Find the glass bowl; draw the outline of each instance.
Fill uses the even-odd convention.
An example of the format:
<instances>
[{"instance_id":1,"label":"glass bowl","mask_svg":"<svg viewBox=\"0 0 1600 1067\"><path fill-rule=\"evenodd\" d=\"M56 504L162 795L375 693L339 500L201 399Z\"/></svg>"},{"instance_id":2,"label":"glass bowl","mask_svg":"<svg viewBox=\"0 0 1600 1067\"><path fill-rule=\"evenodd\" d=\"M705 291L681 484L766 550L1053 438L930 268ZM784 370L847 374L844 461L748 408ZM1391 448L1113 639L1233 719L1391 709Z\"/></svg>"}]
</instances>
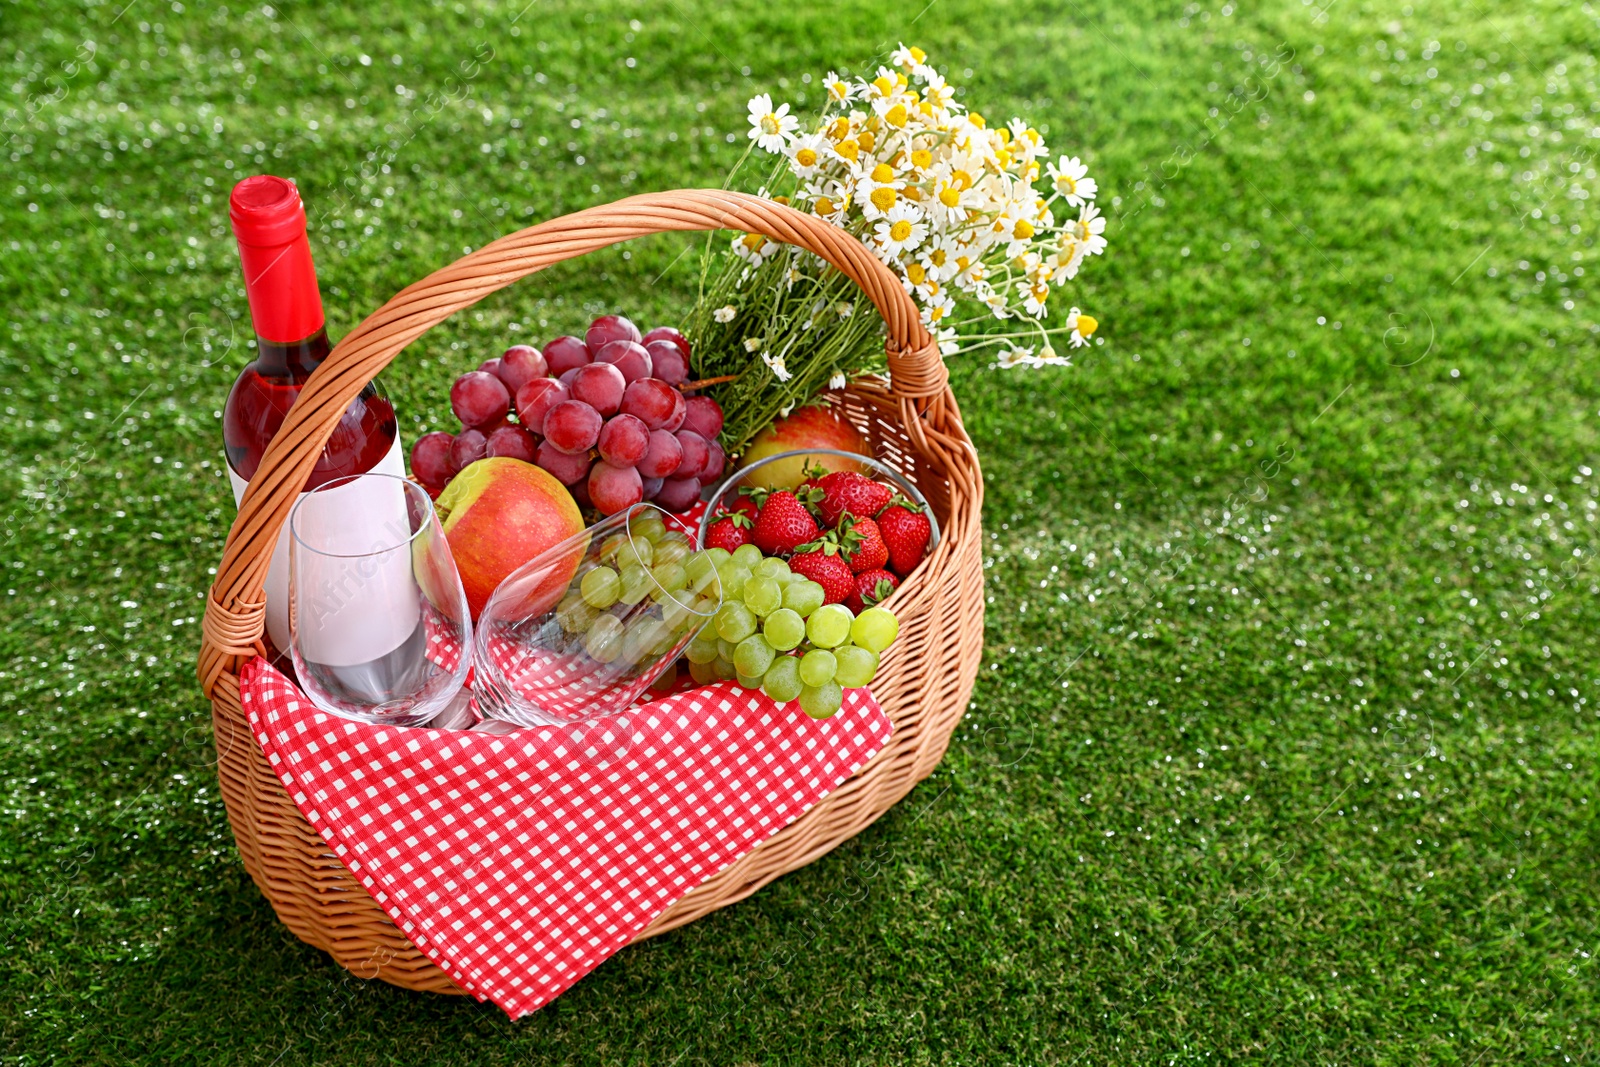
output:
<instances>
[{"instance_id":1,"label":"glass bowl","mask_svg":"<svg viewBox=\"0 0 1600 1067\"><path fill-rule=\"evenodd\" d=\"M733 473L710 496L700 522L699 539L703 545L709 528L722 509L724 501L737 494L739 488L748 484L749 475L767 465L800 457L828 456L851 460L893 485L901 494L920 505L928 518L932 532L926 549L930 554L940 541L939 523L923 494L909 480L887 465L867 455L832 449L804 449L785 452L766 457Z\"/></svg>"}]
</instances>

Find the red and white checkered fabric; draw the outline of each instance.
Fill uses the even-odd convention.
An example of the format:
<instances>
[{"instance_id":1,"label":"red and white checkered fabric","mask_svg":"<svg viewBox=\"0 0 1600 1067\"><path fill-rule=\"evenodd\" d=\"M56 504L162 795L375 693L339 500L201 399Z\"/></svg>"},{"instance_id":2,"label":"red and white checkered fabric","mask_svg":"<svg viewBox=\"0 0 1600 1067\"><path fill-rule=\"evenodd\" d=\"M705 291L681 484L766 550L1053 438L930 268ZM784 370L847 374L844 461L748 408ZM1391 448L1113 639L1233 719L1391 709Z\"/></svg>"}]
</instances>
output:
<instances>
[{"instance_id":1,"label":"red and white checkered fabric","mask_svg":"<svg viewBox=\"0 0 1600 1067\"><path fill-rule=\"evenodd\" d=\"M888 741L893 725L866 689L847 691L843 709L829 720L813 721L793 703L779 707L763 695L725 683L680 692L598 725L523 730L510 735L372 726L317 711L286 676L256 658L242 675L242 705L257 740L291 798L333 851L413 943L463 988L498 1005L515 1019L546 1004L624 945L672 903L792 821L863 766Z\"/></svg>"}]
</instances>

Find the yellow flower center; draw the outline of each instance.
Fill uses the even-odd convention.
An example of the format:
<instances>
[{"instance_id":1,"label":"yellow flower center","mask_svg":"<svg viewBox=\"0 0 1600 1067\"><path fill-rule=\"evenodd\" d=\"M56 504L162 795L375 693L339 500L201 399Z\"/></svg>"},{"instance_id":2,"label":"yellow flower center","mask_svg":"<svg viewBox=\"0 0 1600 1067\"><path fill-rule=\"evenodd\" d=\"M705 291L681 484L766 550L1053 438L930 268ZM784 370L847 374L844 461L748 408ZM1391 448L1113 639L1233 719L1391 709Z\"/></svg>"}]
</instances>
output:
<instances>
[{"instance_id":1,"label":"yellow flower center","mask_svg":"<svg viewBox=\"0 0 1600 1067\"><path fill-rule=\"evenodd\" d=\"M753 253L757 251L765 244L765 239L762 235L754 234L746 234L742 239L742 244Z\"/></svg>"},{"instance_id":2,"label":"yellow flower center","mask_svg":"<svg viewBox=\"0 0 1600 1067\"><path fill-rule=\"evenodd\" d=\"M809 148L802 148L795 153L795 160L800 166L809 168L815 165L817 161L817 155L815 151Z\"/></svg>"},{"instance_id":3,"label":"yellow flower center","mask_svg":"<svg viewBox=\"0 0 1600 1067\"><path fill-rule=\"evenodd\" d=\"M914 150L911 155L912 165L920 169L925 169L931 165L932 161L932 152L925 150Z\"/></svg>"},{"instance_id":4,"label":"yellow flower center","mask_svg":"<svg viewBox=\"0 0 1600 1067\"><path fill-rule=\"evenodd\" d=\"M862 148L870 152L873 148L876 140L874 134L869 130L863 130L857 137Z\"/></svg>"},{"instance_id":5,"label":"yellow flower center","mask_svg":"<svg viewBox=\"0 0 1600 1067\"><path fill-rule=\"evenodd\" d=\"M937 267L942 267L946 261L947 257L945 250L941 249L935 249L930 256L930 261Z\"/></svg>"},{"instance_id":6,"label":"yellow flower center","mask_svg":"<svg viewBox=\"0 0 1600 1067\"><path fill-rule=\"evenodd\" d=\"M819 196L814 204L814 209L817 214L821 216L825 216L833 214L835 210L835 205L831 198L824 196Z\"/></svg>"},{"instance_id":7,"label":"yellow flower center","mask_svg":"<svg viewBox=\"0 0 1600 1067\"><path fill-rule=\"evenodd\" d=\"M1069 195L1075 193L1076 189L1076 181L1070 176L1065 173L1058 175L1055 182L1057 189L1061 192Z\"/></svg>"},{"instance_id":8,"label":"yellow flower center","mask_svg":"<svg viewBox=\"0 0 1600 1067\"><path fill-rule=\"evenodd\" d=\"M947 186L939 193L939 199L942 204L949 208L954 208L959 204L960 198L960 191L952 187Z\"/></svg>"},{"instance_id":9,"label":"yellow flower center","mask_svg":"<svg viewBox=\"0 0 1600 1067\"><path fill-rule=\"evenodd\" d=\"M854 161L858 158L859 152L859 146L856 141L847 139L841 142L836 146L836 150L839 155L847 160Z\"/></svg>"},{"instance_id":10,"label":"yellow flower center","mask_svg":"<svg viewBox=\"0 0 1600 1067\"><path fill-rule=\"evenodd\" d=\"M871 84L881 97L887 97L891 95L896 87L895 81L887 76L878 76Z\"/></svg>"},{"instance_id":11,"label":"yellow flower center","mask_svg":"<svg viewBox=\"0 0 1600 1067\"><path fill-rule=\"evenodd\" d=\"M959 270L965 272L971 264L971 259L967 256L963 255L958 257L956 262Z\"/></svg>"},{"instance_id":12,"label":"yellow flower center","mask_svg":"<svg viewBox=\"0 0 1600 1067\"><path fill-rule=\"evenodd\" d=\"M1048 286L1040 284L1032 287L1031 291L1037 302L1042 303L1046 300L1049 294ZM1082 317L1080 315L1080 323Z\"/></svg>"},{"instance_id":13,"label":"yellow flower center","mask_svg":"<svg viewBox=\"0 0 1600 1067\"><path fill-rule=\"evenodd\" d=\"M1030 238L1034 235L1035 231L1031 223L1026 220L1018 220L1013 229L1013 236L1019 240L1026 240Z\"/></svg>"},{"instance_id":14,"label":"yellow flower center","mask_svg":"<svg viewBox=\"0 0 1600 1067\"><path fill-rule=\"evenodd\" d=\"M786 206L790 204L790 197L782 195L773 198L775 202Z\"/></svg>"},{"instance_id":15,"label":"yellow flower center","mask_svg":"<svg viewBox=\"0 0 1600 1067\"><path fill-rule=\"evenodd\" d=\"M910 200L920 202L922 195L921 191L916 186L909 186L903 190L903 195Z\"/></svg>"},{"instance_id":16,"label":"yellow flower center","mask_svg":"<svg viewBox=\"0 0 1600 1067\"><path fill-rule=\"evenodd\" d=\"M1082 336L1086 338L1092 335L1098 327L1098 321L1094 318L1088 315L1080 313L1077 320L1077 332Z\"/></svg>"},{"instance_id":17,"label":"yellow flower center","mask_svg":"<svg viewBox=\"0 0 1600 1067\"><path fill-rule=\"evenodd\" d=\"M849 88L847 83L841 80L837 80L829 84L828 88L832 96L837 100L843 100L848 94Z\"/></svg>"},{"instance_id":18,"label":"yellow flower center","mask_svg":"<svg viewBox=\"0 0 1600 1067\"><path fill-rule=\"evenodd\" d=\"M986 122L981 114L974 112L970 112L968 116L970 123L980 129L986 128Z\"/></svg>"},{"instance_id":19,"label":"yellow flower center","mask_svg":"<svg viewBox=\"0 0 1600 1067\"><path fill-rule=\"evenodd\" d=\"M884 120L896 128L902 128L907 122L908 114L906 107L902 104L896 104L885 113Z\"/></svg>"},{"instance_id":20,"label":"yellow flower center","mask_svg":"<svg viewBox=\"0 0 1600 1067\"><path fill-rule=\"evenodd\" d=\"M885 186L875 189L870 195L870 202L881 211L886 212L893 207L898 198L897 191L890 187Z\"/></svg>"},{"instance_id":21,"label":"yellow flower center","mask_svg":"<svg viewBox=\"0 0 1600 1067\"><path fill-rule=\"evenodd\" d=\"M764 134L771 135L779 133L780 129L779 123L775 115L767 114L760 119L760 127Z\"/></svg>"},{"instance_id":22,"label":"yellow flower center","mask_svg":"<svg viewBox=\"0 0 1600 1067\"><path fill-rule=\"evenodd\" d=\"M1036 129L1029 127L1024 132L1024 136L1028 138L1030 142L1035 145L1040 144L1041 136Z\"/></svg>"},{"instance_id":23,"label":"yellow flower center","mask_svg":"<svg viewBox=\"0 0 1600 1067\"><path fill-rule=\"evenodd\" d=\"M920 64L924 62L926 58L926 53L919 48L912 46L909 50L910 55L916 64Z\"/></svg>"},{"instance_id":24,"label":"yellow flower center","mask_svg":"<svg viewBox=\"0 0 1600 1067\"><path fill-rule=\"evenodd\" d=\"M1005 127L1001 127L995 131L995 135L1002 145L1009 144L1011 140L1011 134L1009 129Z\"/></svg>"},{"instance_id":25,"label":"yellow flower center","mask_svg":"<svg viewBox=\"0 0 1600 1067\"><path fill-rule=\"evenodd\" d=\"M1009 150L1002 149L996 152L996 161L1001 170L1009 167L1012 161L1012 155Z\"/></svg>"},{"instance_id":26,"label":"yellow flower center","mask_svg":"<svg viewBox=\"0 0 1600 1067\"><path fill-rule=\"evenodd\" d=\"M828 134L833 140L840 140L847 136L850 131L850 122L848 118L844 117L840 117L834 121L829 129Z\"/></svg>"},{"instance_id":27,"label":"yellow flower center","mask_svg":"<svg viewBox=\"0 0 1600 1067\"><path fill-rule=\"evenodd\" d=\"M919 263L913 263L906 266L906 273L909 280L915 285L921 285L926 277L926 269Z\"/></svg>"},{"instance_id":28,"label":"yellow flower center","mask_svg":"<svg viewBox=\"0 0 1600 1067\"><path fill-rule=\"evenodd\" d=\"M926 116L932 116L934 112L934 104L930 101L924 101L918 104L918 111Z\"/></svg>"},{"instance_id":29,"label":"yellow flower center","mask_svg":"<svg viewBox=\"0 0 1600 1067\"><path fill-rule=\"evenodd\" d=\"M906 240L911 236L913 227L911 222L902 219L895 222L891 225L889 232L891 240L898 242L902 242Z\"/></svg>"},{"instance_id":30,"label":"yellow flower center","mask_svg":"<svg viewBox=\"0 0 1600 1067\"><path fill-rule=\"evenodd\" d=\"M936 323L941 320L945 312L944 306L936 306L929 311L929 319L930 323Z\"/></svg>"},{"instance_id":31,"label":"yellow flower center","mask_svg":"<svg viewBox=\"0 0 1600 1067\"><path fill-rule=\"evenodd\" d=\"M887 163L880 163L871 171L871 177L873 181L880 183L887 183L892 181L894 177L893 169Z\"/></svg>"},{"instance_id":32,"label":"yellow flower center","mask_svg":"<svg viewBox=\"0 0 1600 1067\"><path fill-rule=\"evenodd\" d=\"M951 181L955 188L962 191L970 189L973 184L972 176L964 170L956 169L951 176Z\"/></svg>"}]
</instances>

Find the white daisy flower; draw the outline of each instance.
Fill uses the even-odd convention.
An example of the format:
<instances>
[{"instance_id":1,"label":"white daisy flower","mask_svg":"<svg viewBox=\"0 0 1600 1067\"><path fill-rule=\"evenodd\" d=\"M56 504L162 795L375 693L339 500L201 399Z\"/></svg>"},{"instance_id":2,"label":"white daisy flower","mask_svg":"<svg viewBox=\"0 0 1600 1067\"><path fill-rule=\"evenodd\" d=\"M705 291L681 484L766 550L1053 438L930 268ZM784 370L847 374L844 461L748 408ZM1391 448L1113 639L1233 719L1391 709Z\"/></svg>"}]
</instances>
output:
<instances>
[{"instance_id":1,"label":"white daisy flower","mask_svg":"<svg viewBox=\"0 0 1600 1067\"><path fill-rule=\"evenodd\" d=\"M786 150L790 163L790 170L797 178L808 179L816 175L829 154L830 145L825 135L819 132L796 138Z\"/></svg>"},{"instance_id":2,"label":"white daisy flower","mask_svg":"<svg viewBox=\"0 0 1600 1067\"><path fill-rule=\"evenodd\" d=\"M1047 313L1046 302L1050 293L1049 285L1042 282L1037 282L1023 287L1024 297L1024 309L1028 315L1037 318L1041 317Z\"/></svg>"},{"instance_id":3,"label":"white daisy flower","mask_svg":"<svg viewBox=\"0 0 1600 1067\"><path fill-rule=\"evenodd\" d=\"M909 203L895 204L875 226L874 237L883 255L897 260L903 255L919 246L927 236L929 228L923 223L921 210Z\"/></svg>"},{"instance_id":4,"label":"white daisy flower","mask_svg":"<svg viewBox=\"0 0 1600 1067\"><path fill-rule=\"evenodd\" d=\"M957 332L953 326L938 331L937 337L941 354L947 356L957 354L960 350L960 343L958 339Z\"/></svg>"},{"instance_id":5,"label":"white daisy flower","mask_svg":"<svg viewBox=\"0 0 1600 1067\"><path fill-rule=\"evenodd\" d=\"M830 101L838 103L848 102L855 95L855 91L847 80L834 71L830 70L823 82Z\"/></svg>"},{"instance_id":6,"label":"white daisy flower","mask_svg":"<svg viewBox=\"0 0 1600 1067\"><path fill-rule=\"evenodd\" d=\"M950 297L944 295L929 300L921 309L921 318L924 324L931 330L937 329L941 320L953 310L954 302Z\"/></svg>"},{"instance_id":7,"label":"white daisy flower","mask_svg":"<svg viewBox=\"0 0 1600 1067\"><path fill-rule=\"evenodd\" d=\"M1031 349L1013 345L1000 353L997 360L999 366L1004 369L1010 369L1015 367L1032 365L1034 357Z\"/></svg>"},{"instance_id":8,"label":"white daisy flower","mask_svg":"<svg viewBox=\"0 0 1600 1067\"><path fill-rule=\"evenodd\" d=\"M845 388L847 384L846 376L842 372L836 371L829 377L828 387L835 390Z\"/></svg>"},{"instance_id":9,"label":"white daisy flower","mask_svg":"<svg viewBox=\"0 0 1600 1067\"><path fill-rule=\"evenodd\" d=\"M1028 254L1031 242L1037 231L1035 225L1030 219L1013 217L1003 214L996 222L995 231L1006 243L1006 258L1016 258Z\"/></svg>"},{"instance_id":10,"label":"white daisy flower","mask_svg":"<svg viewBox=\"0 0 1600 1067\"><path fill-rule=\"evenodd\" d=\"M731 305L724 305L723 307L716 309L713 313L714 320L720 323L727 323L732 321L737 313L735 307Z\"/></svg>"},{"instance_id":11,"label":"white daisy flower","mask_svg":"<svg viewBox=\"0 0 1600 1067\"><path fill-rule=\"evenodd\" d=\"M1070 356L1060 356L1056 351L1047 341L1042 347L1036 361L1037 365L1072 366Z\"/></svg>"},{"instance_id":12,"label":"white daisy flower","mask_svg":"<svg viewBox=\"0 0 1600 1067\"><path fill-rule=\"evenodd\" d=\"M793 375L787 370L782 357L774 357L768 352L763 352L761 356L762 360L772 371L779 382L787 382Z\"/></svg>"},{"instance_id":13,"label":"white daisy flower","mask_svg":"<svg viewBox=\"0 0 1600 1067\"><path fill-rule=\"evenodd\" d=\"M756 142L761 149L770 153L777 153L783 150L790 136L798 127L798 120L789 114L789 104L785 103L774 109L770 94L759 94L748 102L748 116L751 128L747 136Z\"/></svg>"},{"instance_id":14,"label":"white daisy flower","mask_svg":"<svg viewBox=\"0 0 1600 1067\"><path fill-rule=\"evenodd\" d=\"M908 71L913 71L917 67L923 64L927 57L925 52L919 48L907 46L900 42L899 47L891 53L890 61L896 65Z\"/></svg>"},{"instance_id":15,"label":"white daisy flower","mask_svg":"<svg viewBox=\"0 0 1600 1067\"><path fill-rule=\"evenodd\" d=\"M936 178L933 195L930 199L930 211L949 225L959 225L967 221L969 210L975 199L969 188L962 187L956 179L949 175Z\"/></svg>"},{"instance_id":16,"label":"white daisy flower","mask_svg":"<svg viewBox=\"0 0 1600 1067\"><path fill-rule=\"evenodd\" d=\"M735 254L749 262L752 268L758 266L782 247L761 234L748 233L733 239L732 247Z\"/></svg>"},{"instance_id":17,"label":"white daisy flower","mask_svg":"<svg viewBox=\"0 0 1600 1067\"><path fill-rule=\"evenodd\" d=\"M1006 319L1010 317L1010 311L1009 304L1004 294L996 290L986 282L979 282L973 288L973 294L979 301L987 306L997 319Z\"/></svg>"},{"instance_id":18,"label":"white daisy flower","mask_svg":"<svg viewBox=\"0 0 1600 1067\"><path fill-rule=\"evenodd\" d=\"M1098 210L1095 204L1089 203L1083 206L1078 220L1074 223L1068 223L1064 228L1084 246L1084 255L1100 254L1107 246L1107 241L1102 235L1106 225L1106 219L1098 215Z\"/></svg>"},{"instance_id":19,"label":"white daisy flower","mask_svg":"<svg viewBox=\"0 0 1600 1067\"><path fill-rule=\"evenodd\" d=\"M925 83L922 93L923 99L937 109L943 110L949 107L954 95L954 88L948 85L944 78L930 68L924 68L927 72L921 76Z\"/></svg>"},{"instance_id":20,"label":"white daisy flower","mask_svg":"<svg viewBox=\"0 0 1600 1067\"><path fill-rule=\"evenodd\" d=\"M896 177L892 167L886 163L878 163L857 185L854 196L854 200L868 219L874 221L884 219L900 200L900 190L905 189L905 181Z\"/></svg>"},{"instance_id":21,"label":"white daisy flower","mask_svg":"<svg viewBox=\"0 0 1600 1067\"><path fill-rule=\"evenodd\" d=\"M1069 340L1072 347L1084 347L1090 343L1089 339L1098 327L1098 321L1091 316L1083 313L1075 305L1070 311L1065 324L1070 331Z\"/></svg>"},{"instance_id":22,"label":"white daisy flower","mask_svg":"<svg viewBox=\"0 0 1600 1067\"><path fill-rule=\"evenodd\" d=\"M849 319L853 313L854 305L850 302L840 302L835 309L837 315L842 319Z\"/></svg>"},{"instance_id":23,"label":"white daisy flower","mask_svg":"<svg viewBox=\"0 0 1600 1067\"><path fill-rule=\"evenodd\" d=\"M1049 263L1052 269L1051 282L1058 286L1075 277L1083 259L1082 246L1069 238L1064 238L1062 247L1053 254Z\"/></svg>"},{"instance_id":24,"label":"white daisy flower","mask_svg":"<svg viewBox=\"0 0 1600 1067\"><path fill-rule=\"evenodd\" d=\"M743 345L747 352L753 352L761 347L761 339L753 337L749 337L744 340Z\"/></svg>"},{"instance_id":25,"label":"white daisy flower","mask_svg":"<svg viewBox=\"0 0 1600 1067\"><path fill-rule=\"evenodd\" d=\"M1097 182L1087 176L1088 168L1079 158L1062 155L1055 163L1047 165L1046 169L1055 190L1073 207L1081 207L1086 201L1093 200L1097 194Z\"/></svg>"}]
</instances>

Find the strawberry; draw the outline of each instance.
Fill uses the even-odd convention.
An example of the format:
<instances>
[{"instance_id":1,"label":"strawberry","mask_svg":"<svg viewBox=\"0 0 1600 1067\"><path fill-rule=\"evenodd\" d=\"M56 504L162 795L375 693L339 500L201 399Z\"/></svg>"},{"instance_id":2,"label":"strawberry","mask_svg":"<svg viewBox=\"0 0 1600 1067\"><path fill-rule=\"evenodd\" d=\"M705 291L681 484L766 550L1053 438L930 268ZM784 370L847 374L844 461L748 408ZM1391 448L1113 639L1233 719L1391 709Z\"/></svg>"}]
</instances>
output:
<instances>
[{"instance_id":1,"label":"strawberry","mask_svg":"<svg viewBox=\"0 0 1600 1067\"><path fill-rule=\"evenodd\" d=\"M740 546L751 542L753 523L748 513L742 509L725 513L715 520L708 528L705 540L705 548L720 547L731 553Z\"/></svg>"},{"instance_id":2,"label":"strawberry","mask_svg":"<svg viewBox=\"0 0 1600 1067\"><path fill-rule=\"evenodd\" d=\"M726 509L731 512L741 512L749 516L752 522L759 512L759 505L754 495L759 494L765 499L765 490L748 487L741 487L738 496Z\"/></svg>"},{"instance_id":3,"label":"strawberry","mask_svg":"<svg viewBox=\"0 0 1600 1067\"><path fill-rule=\"evenodd\" d=\"M820 530L815 520L795 493L784 490L767 494L764 501L759 501L760 511L754 522L751 539L765 555L787 555L818 536Z\"/></svg>"},{"instance_id":4,"label":"strawberry","mask_svg":"<svg viewBox=\"0 0 1600 1067\"><path fill-rule=\"evenodd\" d=\"M839 555L837 546L814 542L804 546L789 562L791 570L820 584L824 590L826 603L842 603L856 593L854 576L845 560Z\"/></svg>"},{"instance_id":5,"label":"strawberry","mask_svg":"<svg viewBox=\"0 0 1600 1067\"><path fill-rule=\"evenodd\" d=\"M878 516L876 521L888 550L891 569L904 578L923 560L931 534L931 524L927 515L923 513L920 506L898 495Z\"/></svg>"},{"instance_id":6,"label":"strawberry","mask_svg":"<svg viewBox=\"0 0 1600 1067\"><path fill-rule=\"evenodd\" d=\"M837 526L842 514L847 511L857 516L868 517L874 516L890 502L894 495L891 487L874 481L855 471L843 471L827 474L815 483L823 494L815 506L825 526Z\"/></svg>"},{"instance_id":7,"label":"strawberry","mask_svg":"<svg viewBox=\"0 0 1600 1067\"><path fill-rule=\"evenodd\" d=\"M844 602L854 613L860 614L866 607L870 607L888 598L898 586L900 580L889 571L880 569L865 571L855 576L855 592Z\"/></svg>"},{"instance_id":8,"label":"strawberry","mask_svg":"<svg viewBox=\"0 0 1600 1067\"><path fill-rule=\"evenodd\" d=\"M857 574L882 569L889 560L889 553L877 523L869 518L859 518L852 512L847 510L839 518L835 533L839 538L846 559L852 571Z\"/></svg>"},{"instance_id":9,"label":"strawberry","mask_svg":"<svg viewBox=\"0 0 1600 1067\"><path fill-rule=\"evenodd\" d=\"M821 481L828 473L828 469L813 461L801 471L805 479L801 482L801 488L806 489L820 486Z\"/></svg>"}]
</instances>

